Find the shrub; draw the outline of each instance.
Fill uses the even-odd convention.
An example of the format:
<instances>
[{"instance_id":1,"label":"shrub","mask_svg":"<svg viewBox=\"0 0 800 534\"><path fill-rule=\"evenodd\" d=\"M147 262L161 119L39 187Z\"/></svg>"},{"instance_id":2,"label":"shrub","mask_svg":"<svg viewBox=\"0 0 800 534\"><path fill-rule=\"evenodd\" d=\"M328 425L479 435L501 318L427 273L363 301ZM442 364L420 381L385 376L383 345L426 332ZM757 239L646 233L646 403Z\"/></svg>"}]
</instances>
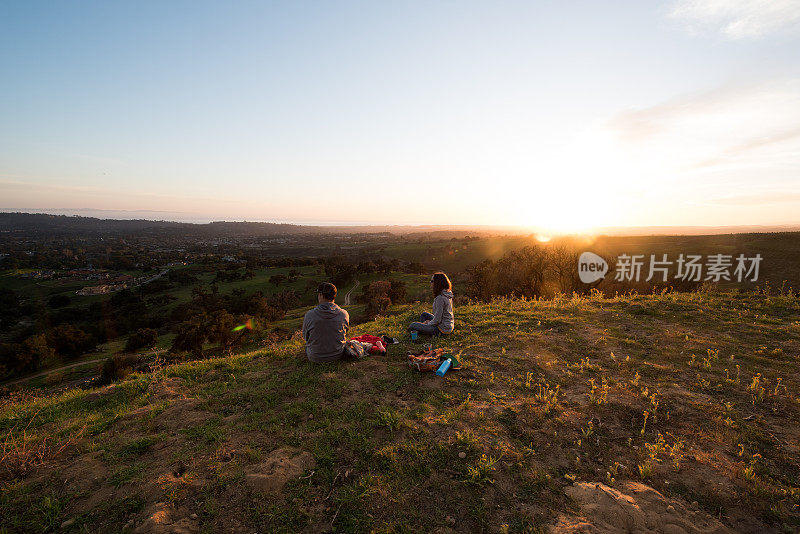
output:
<instances>
[{"instance_id":1,"label":"shrub","mask_svg":"<svg viewBox=\"0 0 800 534\"><path fill-rule=\"evenodd\" d=\"M392 303L390 296L391 283L387 281L376 281L371 283L365 288L363 296L366 304L366 314L367 318L371 319L385 312Z\"/></svg>"},{"instance_id":2,"label":"shrub","mask_svg":"<svg viewBox=\"0 0 800 534\"><path fill-rule=\"evenodd\" d=\"M285 290L271 296L269 299L269 305L285 313L285 311L292 309L300 305L300 300L295 291L291 290Z\"/></svg>"},{"instance_id":3,"label":"shrub","mask_svg":"<svg viewBox=\"0 0 800 534\"><path fill-rule=\"evenodd\" d=\"M43 334L31 336L20 344L14 343L0 344L0 361L5 366L7 375L12 376L38 370L41 366L51 364L58 360L55 352L52 347L48 345L46 338Z\"/></svg>"},{"instance_id":4,"label":"shrub","mask_svg":"<svg viewBox=\"0 0 800 534\"><path fill-rule=\"evenodd\" d=\"M198 315L180 324L177 329L176 335L171 345L170 352L191 352L195 358L201 358L204 344L208 338L209 332L207 326L208 321L206 315Z\"/></svg>"},{"instance_id":5,"label":"shrub","mask_svg":"<svg viewBox=\"0 0 800 534\"><path fill-rule=\"evenodd\" d=\"M72 325L66 324L54 328L48 335L48 345L52 347L58 354L68 359L74 359L87 352L96 348L96 341L91 335Z\"/></svg>"},{"instance_id":6,"label":"shrub","mask_svg":"<svg viewBox=\"0 0 800 534\"><path fill-rule=\"evenodd\" d=\"M61 308L70 304L71 301L69 297L65 295L55 295L48 300L48 305L53 308Z\"/></svg>"},{"instance_id":7,"label":"shrub","mask_svg":"<svg viewBox=\"0 0 800 534\"><path fill-rule=\"evenodd\" d=\"M237 322L234 316L229 313L225 310L218 310L211 315L208 327L209 332L208 337L209 341L216 342L226 351L230 352L233 344L242 335L233 331Z\"/></svg>"},{"instance_id":8,"label":"shrub","mask_svg":"<svg viewBox=\"0 0 800 534\"><path fill-rule=\"evenodd\" d=\"M139 365L141 361L138 355L130 354L118 354L110 357L104 362L100 379L101 383L106 384L123 379L134 371Z\"/></svg>"},{"instance_id":9,"label":"shrub","mask_svg":"<svg viewBox=\"0 0 800 534\"><path fill-rule=\"evenodd\" d=\"M391 282L391 286L388 295L392 303L397 304L402 302L405 300L407 291L406 283L400 280L396 280Z\"/></svg>"},{"instance_id":10,"label":"shrub","mask_svg":"<svg viewBox=\"0 0 800 534\"><path fill-rule=\"evenodd\" d=\"M127 340L125 347L125 352L134 352L144 348L151 349L155 347L158 341L158 334L155 329L147 328L140 328L135 333L131 334Z\"/></svg>"}]
</instances>

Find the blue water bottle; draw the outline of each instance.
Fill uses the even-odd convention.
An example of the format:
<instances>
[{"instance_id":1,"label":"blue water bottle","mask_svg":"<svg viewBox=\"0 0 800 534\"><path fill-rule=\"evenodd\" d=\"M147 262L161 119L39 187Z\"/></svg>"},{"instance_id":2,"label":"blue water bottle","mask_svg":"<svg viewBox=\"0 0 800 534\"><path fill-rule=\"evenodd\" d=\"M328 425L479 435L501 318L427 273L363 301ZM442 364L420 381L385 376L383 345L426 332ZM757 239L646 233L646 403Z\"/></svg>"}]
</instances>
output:
<instances>
[{"instance_id":1,"label":"blue water bottle","mask_svg":"<svg viewBox=\"0 0 800 534\"><path fill-rule=\"evenodd\" d=\"M441 377L444 376L451 366L452 364L451 359L445 359L436 372L436 375Z\"/></svg>"}]
</instances>

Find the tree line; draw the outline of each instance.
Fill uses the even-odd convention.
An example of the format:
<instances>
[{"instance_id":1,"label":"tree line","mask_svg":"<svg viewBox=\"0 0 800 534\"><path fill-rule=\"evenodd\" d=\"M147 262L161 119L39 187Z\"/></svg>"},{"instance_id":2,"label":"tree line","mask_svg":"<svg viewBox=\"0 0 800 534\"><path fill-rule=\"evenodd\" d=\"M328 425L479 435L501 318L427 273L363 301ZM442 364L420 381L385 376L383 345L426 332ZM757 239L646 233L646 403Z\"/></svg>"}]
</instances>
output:
<instances>
[{"instance_id":1,"label":"tree line","mask_svg":"<svg viewBox=\"0 0 800 534\"><path fill-rule=\"evenodd\" d=\"M569 243L546 246L532 245L506 252L499 260L486 260L468 269L460 279L464 285L464 294L470 298L482 301L488 301L496 297L529 298L539 298L553 296L557 294L586 294L595 289L607 295L635 291L639 293L657 291L691 291L700 286L699 282L678 281L664 282L621 282L616 280L614 275L616 264L615 258L609 256L604 258L609 266L609 271L605 278L590 284L583 283L580 279L578 271L578 260L583 250Z\"/></svg>"}]
</instances>

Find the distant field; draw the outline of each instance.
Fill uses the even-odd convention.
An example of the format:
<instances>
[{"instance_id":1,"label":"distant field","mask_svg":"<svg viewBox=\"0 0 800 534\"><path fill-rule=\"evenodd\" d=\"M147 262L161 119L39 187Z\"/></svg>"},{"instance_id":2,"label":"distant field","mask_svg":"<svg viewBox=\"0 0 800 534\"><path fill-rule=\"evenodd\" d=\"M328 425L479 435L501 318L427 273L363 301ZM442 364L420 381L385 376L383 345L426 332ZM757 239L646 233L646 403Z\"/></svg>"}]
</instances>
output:
<instances>
[{"instance_id":1,"label":"distant field","mask_svg":"<svg viewBox=\"0 0 800 534\"><path fill-rule=\"evenodd\" d=\"M0 288L5 289L9 289L22 294L29 298L37 299L44 301L55 295L66 295L72 299L81 298L86 299L85 302L91 302L103 296L97 296L77 297L74 292L89 285L97 285L98 281L78 281L22 279L19 275L32 270L5 270L0 272Z\"/></svg>"}]
</instances>

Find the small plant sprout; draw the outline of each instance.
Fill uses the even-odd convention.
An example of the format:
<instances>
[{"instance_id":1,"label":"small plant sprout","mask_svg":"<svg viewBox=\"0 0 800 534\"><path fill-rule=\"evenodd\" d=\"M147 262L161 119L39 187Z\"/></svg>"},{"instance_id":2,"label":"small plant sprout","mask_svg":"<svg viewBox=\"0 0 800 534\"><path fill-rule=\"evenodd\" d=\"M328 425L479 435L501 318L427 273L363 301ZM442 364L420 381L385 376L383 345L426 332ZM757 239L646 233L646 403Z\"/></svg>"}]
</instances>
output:
<instances>
[{"instance_id":1,"label":"small plant sprout","mask_svg":"<svg viewBox=\"0 0 800 534\"><path fill-rule=\"evenodd\" d=\"M735 421L731 418L728 415L723 421L727 427L732 428L735 423Z\"/></svg>"},{"instance_id":2,"label":"small plant sprout","mask_svg":"<svg viewBox=\"0 0 800 534\"><path fill-rule=\"evenodd\" d=\"M601 386L598 387L594 379L589 379L590 389L588 396L589 400L591 404L600 405L607 403L607 395L610 388L604 377L601 382Z\"/></svg>"},{"instance_id":3,"label":"small plant sprout","mask_svg":"<svg viewBox=\"0 0 800 534\"><path fill-rule=\"evenodd\" d=\"M718 361L719 359L719 350L717 349L709 349L711 348L707 349L707 359L710 361Z\"/></svg>"},{"instance_id":4,"label":"small plant sprout","mask_svg":"<svg viewBox=\"0 0 800 534\"><path fill-rule=\"evenodd\" d=\"M653 414L657 413L658 408L659 404L659 401L657 397L658 393L658 391L654 391L650 396L649 398L651 406L652 412Z\"/></svg>"},{"instance_id":5,"label":"small plant sprout","mask_svg":"<svg viewBox=\"0 0 800 534\"><path fill-rule=\"evenodd\" d=\"M782 387L784 394L788 393L786 388L782 383L782 378L778 377L776 380L776 385L773 392L773 396L777 396L779 393L779 391Z\"/></svg>"},{"instance_id":6,"label":"small plant sprout","mask_svg":"<svg viewBox=\"0 0 800 534\"><path fill-rule=\"evenodd\" d=\"M670 457L672 461L675 472L680 470L684 454L684 448L685 444L683 440L680 440L673 435L669 434L673 441L673 445L669 447Z\"/></svg>"},{"instance_id":7,"label":"small plant sprout","mask_svg":"<svg viewBox=\"0 0 800 534\"><path fill-rule=\"evenodd\" d=\"M640 431L640 435L644 435L646 430L646 426L650 413L646 410L644 411L643 412L644 419L643 421L643 425Z\"/></svg>"},{"instance_id":8,"label":"small plant sprout","mask_svg":"<svg viewBox=\"0 0 800 534\"><path fill-rule=\"evenodd\" d=\"M386 427L391 433L400 428L401 418L400 414L392 408L388 407L386 408L381 408L377 410L379 424Z\"/></svg>"},{"instance_id":9,"label":"small plant sprout","mask_svg":"<svg viewBox=\"0 0 800 534\"><path fill-rule=\"evenodd\" d=\"M660 461L658 457L662 452L668 448L663 436L659 433L655 442L651 443L645 443L644 448L646 452L646 458L637 465L639 475L642 480L647 480L652 476L655 464Z\"/></svg>"},{"instance_id":10,"label":"small plant sprout","mask_svg":"<svg viewBox=\"0 0 800 534\"><path fill-rule=\"evenodd\" d=\"M534 397L539 402L543 403L543 412L546 414L553 410L558 405L558 396L560 388L558 384L553 388L546 382L542 383L539 383L537 391Z\"/></svg>"},{"instance_id":11,"label":"small plant sprout","mask_svg":"<svg viewBox=\"0 0 800 534\"><path fill-rule=\"evenodd\" d=\"M593 433L593 425L592 421L589 421L586 427L582 428L581 429L581 433L583 437L583 439L588 439Z\"/></svg>"},{"instance_id":12,"label":"small plant sprout","mask_svg":"<svg viewBox=\"0 0 800 534\"><path fill-rule=\"evenodd\" d=\"M725 373L725 382L730 384L734 383L734 380L730 377L730 373L728 368L726 368L724 369Z\"/></svg>"},{"instance_id":13,"label":"small plant sprout","mask_svg":"<svg viewBox=\"0 0 800 534\"><path fill-rule=\"evenodd\" d=\"M744 478L750 482L756 483L756 468L758 461L761 457L761 455L757 453L752 456L750 463L743 469L743 474Z\"/></svg>"},{"instance_id":14,"label":"small plant sprout","mask_svg":"<svg viewBox=\"0 0 800 534\"><path fill-rule=\"evenodd\" d=\"M526 389L531 389L532 383L533 383L534 375L532 372L526 372L525 385Z\"/></svg>"},{"instance_id":15,"label":"small plant sprout","mask_svg":"<svg viewBox=\"0 0 800 534\"><path fill-rule=\"evenodd\" d=\"M653 464L649 460L644 462L637 465L639 475L642 480L648 480L652 476L653 470Z\"/></svg>"},{"instance_id":16,"label":"small plant sprout","mask_svg":"<svg viewBox=\"0 0 800 534\"><path fill-rule=\"evenodd\" d=\"M598 339L597 342L605 342L607 339L608 331L607 327L606 329L603 329L601 334ZM613 351L611 354L612 359L614 358Z\"/></svg>"},{"instance_id":17,"label":"small plant sprout","mask_svg":"<svg viewBox=\"0 0 800 534\"><path fill-rule=\"evenodd\" d=\"M609 483L612 484L615 482L617 476L618 476L621 465L620 463L615 461L613 465L609 466L609 468L606 474L606 477Z\"/></svg>"},{"instance_id":18,"label":"small plant sprout","mask_svg":"<svg viewBox=\"0 0 800 534\"><path fill-rule=\"evenodd\" d=\"M667 447L666 442L662 434L660 432L657 437L655 442L651 443L645 443L644 446L650 460L655 462L659 461L658 457Z\"/></svg>"},{"instance_id":19,"label":"small plant sprout","mask_svg":"<svg viewBox=\"0 0 800 534\"><path fill-rule=\"evenodd\" d=\"M640 375L637 370L634 377L630 382L634 387L638 387L640 379Z\"/></svg>"},{"instance_id":20,"label":"small plant sprout","mask_svg":"<svg viewBox=\"0 0 800 534\"><path fill-rule=\"evenodd\" d=\"M483 454L475 466L469 466L467 469L467 474L466 478L467 482L477 485L482 485L495 482L491 478L491 474L494 472L497 459Z\"/></svg>"},{"instance_id":21,"label":"small plant sprout","mask_svg":"<svg viewBox=\"0 0 800 534\"><path fill-rule=\"evenodd\" d=\"M752 399L752 403L754 404L764 401L765 389L762 385L762 381L766 384L766 380L762 378L760 372L757 375L753 377L751 383L748 387L748 391L750 391Z\"/></svg>"}]
</instances>

